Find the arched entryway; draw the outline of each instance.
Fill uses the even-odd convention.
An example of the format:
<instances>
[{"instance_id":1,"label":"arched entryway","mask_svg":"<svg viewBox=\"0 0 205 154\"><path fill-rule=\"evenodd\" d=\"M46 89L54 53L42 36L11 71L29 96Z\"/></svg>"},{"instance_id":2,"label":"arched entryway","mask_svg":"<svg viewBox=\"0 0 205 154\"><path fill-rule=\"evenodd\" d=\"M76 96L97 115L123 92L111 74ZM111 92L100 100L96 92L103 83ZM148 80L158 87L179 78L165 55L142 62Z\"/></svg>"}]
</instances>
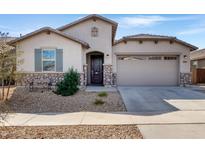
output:
<instances>
[{"instance_id":1,"label":"arched entryway","mask_svg":"<svg viewBox=\"0 0 205 154\"><path fill-rule=\"evenodd\" d=\"M104 58L104 54L100 52L96 51L92 51L94 52L90 52L86 54L87 71L87 84L90 85L103 85L103 68Z\"/></svg>"}]
</instances>

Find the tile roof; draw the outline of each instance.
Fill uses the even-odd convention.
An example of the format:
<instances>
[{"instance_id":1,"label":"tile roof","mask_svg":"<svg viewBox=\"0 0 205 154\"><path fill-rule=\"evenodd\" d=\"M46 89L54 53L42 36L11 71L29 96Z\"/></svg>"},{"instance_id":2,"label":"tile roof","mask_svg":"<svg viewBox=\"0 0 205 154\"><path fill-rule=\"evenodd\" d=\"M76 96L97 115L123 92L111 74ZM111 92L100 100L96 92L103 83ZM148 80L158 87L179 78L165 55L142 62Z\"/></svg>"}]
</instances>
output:
<instances>
[{"instance_id":1,"label":"tile roof","mask_svg":"<svg viewBox=\"0 0 205 154\"><path fill-rule=\"evenodd\" d=\"M171 36L158 35L148 34L135 34L137 35L132 35L126 36L118 40L116 40L114 44L117 44L123 41L132 40L156 40L154 39L159 40L167 40L174 41L189 47L191 48L191 51L198 49L199 48L195 46L190 44L175 37Z\"/></svg>"},{"instance_id":2,"label":"tile roof","mask_svg":"<svg viewBox=\"0 0 205 154\"><path fill-rule=\"evenodd\" d=\"M192 61L193 60L205 59L205 49L201 49L199 50L193 51L190 53L190 57Z\"/></svg>"},{"instance_id":3,"label":"tile roof","mask_svg":"<svg viewBox=\"0 0 205 154\"><path fill-rule=\"evenodd\" d=\"M83 41L73 37L74 36L70 36L57 30L50 27L44 27L42 28L41 28L35 31L20 37L15 39L8 42L8 44L13 45L17 42L18 42L33 36L42 32L52 32L66 38L81 44L82 45L87 48L89 48L89 44Z\"/></svg>"},{"instance_id":4,"label":"tile roof","mask_svg":"<svg viewBox=\"0 0 205 154\"><path fill-rule=\"evenodd\" d=\"M114 21L104 17L100 15L94 14L90 14L92 15L89 15L80 19L65 25L58 28L56 29L60 31L61 31L71 27L77 24L81 23L90 19L99 19L106 22L111 24L112 26L112 35L113 41L114 43L114 39L115 37L118 24L118 23Z\"/></svg>"}]
</instances>

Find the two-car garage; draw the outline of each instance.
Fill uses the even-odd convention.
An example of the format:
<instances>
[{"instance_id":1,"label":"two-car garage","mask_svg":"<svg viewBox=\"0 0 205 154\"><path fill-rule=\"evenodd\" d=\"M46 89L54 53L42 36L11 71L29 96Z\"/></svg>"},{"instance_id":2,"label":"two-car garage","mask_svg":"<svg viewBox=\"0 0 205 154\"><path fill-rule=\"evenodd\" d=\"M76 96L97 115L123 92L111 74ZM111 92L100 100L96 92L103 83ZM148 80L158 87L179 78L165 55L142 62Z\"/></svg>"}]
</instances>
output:
<instances>
[{"instance_id":1,"label":"two-car garage","mask_svg":"<svg viewBox=\"0 0 205 154\"><path fill-rule=\"evenodd\" d=\"M174 56L166 55L167 56L158 55L152 56L154 55L147 56L128 55L126 56L117 56L117 81L118 85L135 86L174 86L178 85L179 81L179 58L178 56Z\"/></svg>"},{"instance_id":2,"label":"two-car garage","mask_svg":"<svg viewBox=\"0 0 205 154\"><path fill-rule=\"evenodd\" d=\"M124 37L116 41L113 47L113 69L116 74L116 84L120 86L176 86L184 84L189 84L191 80L190 65L190 51L196 50L198 48L174 37L157 35L145 34L138 34Z\"/></svg>"}]
</instances>

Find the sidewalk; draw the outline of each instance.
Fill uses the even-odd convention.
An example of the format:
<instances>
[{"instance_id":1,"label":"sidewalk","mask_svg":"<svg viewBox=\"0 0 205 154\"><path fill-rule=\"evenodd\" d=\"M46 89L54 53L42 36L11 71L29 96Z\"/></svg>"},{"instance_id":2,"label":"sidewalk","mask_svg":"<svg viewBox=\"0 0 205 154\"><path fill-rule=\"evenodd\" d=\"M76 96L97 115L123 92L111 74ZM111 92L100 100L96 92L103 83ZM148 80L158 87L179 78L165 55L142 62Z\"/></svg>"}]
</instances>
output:
<instances>
[{"instance_id":1,"label":"sidewalk","mask_svg":"<svg viewBox=\"0 0 205 154\"><path fill-rule=\"evenodd\" d=\"M162 113L152 113L144 115L142 114L144 113L106 113L86 112L64 113L47 113L33 114L21 113L9 114L7 120L0 124L2 125L9 126L38 126L61 125L110 125L133 124L141 125L162 124L205 124L205 111L174 111L176 112Z\"/></svg>"}]
</instances>

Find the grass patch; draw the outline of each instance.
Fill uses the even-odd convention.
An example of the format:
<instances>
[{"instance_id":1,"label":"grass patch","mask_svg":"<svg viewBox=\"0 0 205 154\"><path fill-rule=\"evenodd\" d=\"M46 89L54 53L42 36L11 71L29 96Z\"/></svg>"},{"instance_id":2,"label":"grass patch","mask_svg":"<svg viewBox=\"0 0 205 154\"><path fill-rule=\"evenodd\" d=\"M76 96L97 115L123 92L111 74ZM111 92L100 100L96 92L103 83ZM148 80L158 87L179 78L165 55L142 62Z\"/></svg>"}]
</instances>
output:
<instances>
[{"instance_id":1,"label":"grass patch","mask_svg":"<svg viewBox=\"0 0 205 154\"><path fill-rule=\"evenodd\" d=\"M102 105L106 102L101 99L95 99L94 104L97 105Z\"/></svg>"},{"instance_id":2,"label":"grass patch","mask_svg":"<svg viewBox=\"0 0 205 154\"><path fill-rule=\"evenodd\" d=\"M107 97L108 95L108 93L106 92L102 92L98 93L98 96L101 97Z\"/></svg>"}]
</instances>

